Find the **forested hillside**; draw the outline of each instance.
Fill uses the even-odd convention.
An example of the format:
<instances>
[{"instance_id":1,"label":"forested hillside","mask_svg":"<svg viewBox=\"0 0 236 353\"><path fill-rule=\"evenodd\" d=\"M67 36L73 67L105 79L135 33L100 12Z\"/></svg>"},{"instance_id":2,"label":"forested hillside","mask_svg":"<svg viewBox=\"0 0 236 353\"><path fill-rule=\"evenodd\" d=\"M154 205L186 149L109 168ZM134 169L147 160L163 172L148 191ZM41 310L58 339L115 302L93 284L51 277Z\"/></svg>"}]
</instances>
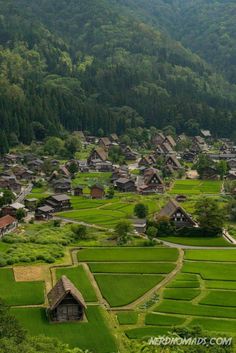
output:
<instances>
[{"instance_id":1,"label":"forested hillside","mask_svg":"<svg viewBox=\"0 0 236 353\"><path fill-rule=\"evenodd\" d=\"M116 131L121 134L127 128L141 125L161 127L172 124L179 132L195 124L212 129L216 133L229 135L236 126L236 87L214 71L213 67L164 33L171 18L167 14L159 30L148 20L148 13L143 17L142 6L133 10L121 1L95 0L33 0L0 0L0 114L1 140L7 140L13 146L18 140L29 144L34 137L41 138L47 135L63 133L63 127L70 130L81 129L95 133L101 127L107 132ZM170 11L167 2L172 9L172 2L163 1L165 13Z\"/></svg>"},{"instance_id":2,"label":"forested hillside","mask_svg":"<svg viewBox=\"0 0 236 353\"><path fill-rule=\"evenodd\" d=\"M143 20L164 31L177 40L181 41L184 46L189 48L211 64L231 82L236 83L236 4L234 0L151 0L147 1L143 0L114 0L119 4L132 13L137 15Z\"/></svg>"}]
</instances>

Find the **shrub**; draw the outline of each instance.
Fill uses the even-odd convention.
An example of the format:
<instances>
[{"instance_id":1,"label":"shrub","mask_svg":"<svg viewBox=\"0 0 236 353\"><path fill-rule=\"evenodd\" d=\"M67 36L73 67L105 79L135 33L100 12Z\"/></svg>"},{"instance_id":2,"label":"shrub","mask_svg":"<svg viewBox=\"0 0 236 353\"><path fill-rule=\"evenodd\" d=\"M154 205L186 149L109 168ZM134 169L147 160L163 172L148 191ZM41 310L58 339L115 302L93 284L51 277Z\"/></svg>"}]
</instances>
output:
<instances>
[{"instance_id":1,"label":"shrub","mask_svg":"<svg viewBox=\"0 0 236 353\"><path fill-rule=\"evenodd\" d=\"M87 239L88 236L87 227L83 225L79 225L73 224L71 227L71 229L74 234L74 238L77 240L82 240Z\"/></svg>"}]
</instances>

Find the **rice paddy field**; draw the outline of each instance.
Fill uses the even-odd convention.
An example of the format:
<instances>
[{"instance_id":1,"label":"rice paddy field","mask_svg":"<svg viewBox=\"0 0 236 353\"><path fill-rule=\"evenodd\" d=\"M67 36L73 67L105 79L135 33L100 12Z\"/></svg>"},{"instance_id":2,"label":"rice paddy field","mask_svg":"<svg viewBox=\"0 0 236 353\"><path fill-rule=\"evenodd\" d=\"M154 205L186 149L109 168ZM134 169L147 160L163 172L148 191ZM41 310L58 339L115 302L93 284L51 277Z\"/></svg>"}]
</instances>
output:
<instances>
[{"instance_id":1,"label":"rice paddy field","mask_svg":"<svg viewBox=\"0 0 236 353\"><path fill-rule=\"evenodd\" d=\"M0 269L0 298L4 300L5 303L12 306L33 305L38 305L44 303L44 282L16 282L14 276L12 269L6 268L8 269Z\"/></svg>"},{"instance_id":2,"label":"rice paddy field","mask_svg":"<svg viewBox=\"0 0 236 353\"><path fill-rule=\"evenodd\" d=\"M161 209L165 203L165 198L159 196L161 195L155 195L144 197L140 195L124 194L116 194L113 199L93 200L83 197L78 197L72 196L71 201L73 210L64 212L57 213L59 217L84 222L89 224L93 224L107 228L113 228L118 222L122 220L131 219L134 215L134 207L136 203L141 202L145 204L148 208L148 211L150 216Z\"/></svg>"},{"instance_id":3,"label":"rice paddy field","mask_svg":"<svg viewBox=\"0 0 236 353\"><path fill-rule=\"evenodd\" d=\"M174 270L178 256L178 250L161 247L159 248L111 248L83 249L78 252L78 258L79 262L86 262L94 276L102 295L111 307L121 307L129 304L138 299L144 295L163 280L167 274Z\"/></svg>"},{"instance_id":4,"label":"rice paddy field","mask_svg":"<svg viewBox=\"0 0 236 353\"><path fill-rule=\"evenodd\" d=\"M180 194L188 195L211 194L219 194L221 190L222 183L221 181L209 180L176 180L172 189L169 194L175 194L173 195Z\"/></svg>"},{"instance_id":5,"label":"rice paddy field","mask_svg":"<svg viewBox=\"0 0 236 353\"><path fill-rule=\"evenodd\" d=\"M236 250L232 249L220 250L203 250L185 250L184 262L181 271L160 291L158 302L151 307L148 314L146 314L145 323L142 327L134 327L130 326L126 333L130 339L145 338L168 332L172 327L185 326L192 327L198 325L210 335L219 333L234 337L236 336L236 266Z\"/></svg>"},{"instance_id":6,"label":"rice paddy field","mask_svg":"<svg viewBox=\"0 0 236 353\"><path fill-rule=\"evenodd\" d=\"M200 325L207 335L221 334L236 337L236 249L231 248L222 250L190 249L180 250L163 246L157 247L108 247L84 248L77 250L77 263L72 266L57 265L53 269L56 280L65 274L82 293L87 305L85 322L75 323L49 324L44 305L37 307L33 305L44 303L44 282L15 282L12 270L8 268L0 270L0 281L6 285L0 288L0 297L5 295L5 299L12 307L11 311L28 331L32 335L44 334L50 337L56 337L73 347L78 347L101 353L119 352L119 343L125 333L127 338L134 340L139 339L147 339L151 336L168 334L176 327L191 327ZM5 288L13 288L10 294Z\"/></svg>"}]
</instances>

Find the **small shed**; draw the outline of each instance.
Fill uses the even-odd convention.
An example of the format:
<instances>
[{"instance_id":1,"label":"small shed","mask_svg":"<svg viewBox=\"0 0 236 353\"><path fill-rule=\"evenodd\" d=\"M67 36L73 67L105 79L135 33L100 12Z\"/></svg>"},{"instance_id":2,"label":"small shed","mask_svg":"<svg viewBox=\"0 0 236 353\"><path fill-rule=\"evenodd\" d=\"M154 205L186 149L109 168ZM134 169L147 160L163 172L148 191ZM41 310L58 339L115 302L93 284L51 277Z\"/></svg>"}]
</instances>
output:
<instances>
[{"instance_id":1,"label":"small shed","mask_svg":"<svg viewBox=\"0 0 236 353\"><path fill-rule=\"evenodd\" d=\"M103 186L96 184L92 186L91 185L90 191L90 195L92 199L103 199L105 196L105 190Z\"/></svg>"},{"instance_id":2,"label":"small shed","mask_svg":"<svg viewBox=\"0 0 236 353\"><path fill-rule=\"evenodd\" d=\"M73 284L66 276L62 276L61 278L51 290L48 294L48 300L49 304L48 313L49 319L53 322L59 322L82 321L85 315L86 304L81 293L79 291Z\"/></svg>"}]
</instances>

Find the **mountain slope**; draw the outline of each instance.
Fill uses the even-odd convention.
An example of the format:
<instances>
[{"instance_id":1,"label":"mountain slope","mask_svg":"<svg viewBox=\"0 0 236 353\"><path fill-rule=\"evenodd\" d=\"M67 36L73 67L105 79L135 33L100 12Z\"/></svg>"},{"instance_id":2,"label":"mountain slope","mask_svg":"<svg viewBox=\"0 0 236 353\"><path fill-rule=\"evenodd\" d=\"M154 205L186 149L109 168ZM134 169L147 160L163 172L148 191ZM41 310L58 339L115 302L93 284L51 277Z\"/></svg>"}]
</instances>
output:
<instances>
[{"instance_id":1,"label":"mountain slope","mask_svg":"<svg viewBox=\"0 0 236 353\"><path fill-rule=\"evenodd\" d=\"M114 1L98 0L58 0L10 0L6 1L0 0L0 53L1 85L0 104L1 126L10 141L18 138L24 142L30 142L38 126L35 122L40 122L50 135L62 131L62 125L69 130L78 129L90 130L93 134L101 127L107 132L116 131L121 134L126 128L142 125L162 127L169 124L173 125L180 131L186 129L186 122L193 119L202 126L210 128L217 133L229 134L236 125L235 113L236 101L235 87L216 74L208 64L168 36L141 21L137 13L131 14ZM15 126L14 133L11 126Z\"/></svg>"},{"instance_id":2,"label":"mountain slope","mask_svg":"<svg viewBox=\"0 0 236 353\"><path fill-rule=\"evenodd\" d=\"M127 10L131 13L138 15L140 19L164 31L190 49L211 64L231 82L236 83L236 2L232 0L170 0L166 1L162 0L115 0L115 2Z\"/></svg>"}]
</instances>

